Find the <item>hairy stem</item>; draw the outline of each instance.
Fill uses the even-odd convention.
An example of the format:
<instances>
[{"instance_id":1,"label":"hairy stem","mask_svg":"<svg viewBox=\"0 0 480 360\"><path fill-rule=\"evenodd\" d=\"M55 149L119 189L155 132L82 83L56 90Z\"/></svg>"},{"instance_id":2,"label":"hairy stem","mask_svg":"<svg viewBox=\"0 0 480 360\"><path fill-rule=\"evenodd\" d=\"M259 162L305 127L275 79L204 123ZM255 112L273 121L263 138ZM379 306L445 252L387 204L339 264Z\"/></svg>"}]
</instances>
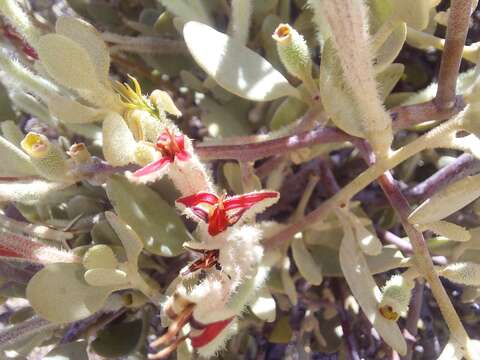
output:
<instances>
[{"instance_id":1,"label":"hairy stem","mask_svg":"<svg viewBox=\"0 0 480 360\"><path fill-rule=\"evenodd\" d=\"M423 302L424 285L423 281L417 281L413 290L413 295L409 306L409 310L406 322L405 329L409 335L415 338L418 334L418 321L420 317L421 309ZM404 360L412 360L414 342L408 340L407 345L407 355L406 355L400 359Z\"/></svg>"},{"instance_id":2,"label":"hairy stem","mask_svg":"<svg viewBox=\"0 0 480 360\"><path fill-rule=\"evenodd\" d=\"M405 196L408 198L414 198L419 200L423 200L431 196L449 184L467 176L474 174L480 171L480 160L476 159L473 155L466 153L461 155L455 160L453 162L437 171L437 172L422 182L405 192Z\"/></svg>"},{"instance_id":3,"label":"hairy stem","mask_svg":"<svg viewBox=\"0 0 480 360\"><path fill-rule=\"evenodd\" d=\"M393 127L394 131L398 131L432 119L439 121L447 120L462 110L465 106L464 97L460 95L455 97L455 102L454 106L447 109L442 109L437 106L433 100L422 103L411 105L398 106L391 109L390 113L393 119Z\"/></svg>"},{"instance_id":4,"label":"hairy stem","mask_svg":"<svg viewBox=\"0 0 480 360\"><path fill-rule=\"evenodd\" d=\"M225 159L233 159L239 161L253 161L271 156L279 155L303 148L319 144L344 142L348 141L353 142L361 140L336 128L324 127L320 126L312 130L302 132L298 134L262 141L255 141L253 137L246 138L244 142L233 144L229 144L209 145L201 143L195 145L197 155L204 161ZM456 97L455 106L449 109L440 109L435 105L434 100L413 105L399 106L391 109L390 113L393 119L393 128L395 132L432 119L441 121L446 120L457 114L465 108L464 97L460 95Z\"/></svg>"},{"instance_id":5,"label":"hairy stem","mask_svg":"<svg viewBox=\"0 0 480 360\"><path fill-rule=\"evenodd\" d=\"M271 237L264 242L269 246L274 246L290 239L298 232L319 220L337 206L343 206L356 194L363 189L380 176L386 171L393 168L413 155L428 148L437 146L441 140L447 137L459 127L461 123L462 116L461 115L439 126L400 149L392 153L385 161L379 162L371 166L343 188L343 189L300 220L290 225L283 230Z\"/></svg>"},{"instance_id":6,"label":"hairy stem","mask_svg":"<svg viewBox=\"0 0 480 360\"><path fill-rule=\"evenodd\" d=\"M322 128L320 127L313 130L300 133L300 134L278 138L261 142L256 142L234 145L213 145L209 146L199 145L196 146L196 153L202 160L225 159L234 159L238 161L245 162L252 161L279 154L318 144L334 142L342 142L352 140L356 138L334 128Z\"/></svg>"},{"instance_id":7,"label":"hairy stem","mask_svg":"<svg viewBox=\"0 0 480 360\"><path fill-rule=\"evenodd\" d=\"M448 109L454 107L455 103L456 82L458 75L464 47L469 25L470 15L472 0L453 0L451 4L444 50L442 55L439 76L438 88L435 100L436 105L441 109Z\"/></svg>"},{"instance_id":8,"label":"hairy stem","mask_svg":"<svg viewBox=\"0 0 480 360\"><path fill-rule=\"evenodd\" d=\"M415 256L415 263L419 271L428 282L442 314L451 332L451 338L455 339L459 344L464 344L468 336L453 305L450 300L435 270L433 262L426 243L422 233L418 231L408 220L411 211L410 206L407 200L399 189L390 173L387 172L378 179L380 185L400 219L405 231L410 239Z\"/></svg>"}]
</instances>

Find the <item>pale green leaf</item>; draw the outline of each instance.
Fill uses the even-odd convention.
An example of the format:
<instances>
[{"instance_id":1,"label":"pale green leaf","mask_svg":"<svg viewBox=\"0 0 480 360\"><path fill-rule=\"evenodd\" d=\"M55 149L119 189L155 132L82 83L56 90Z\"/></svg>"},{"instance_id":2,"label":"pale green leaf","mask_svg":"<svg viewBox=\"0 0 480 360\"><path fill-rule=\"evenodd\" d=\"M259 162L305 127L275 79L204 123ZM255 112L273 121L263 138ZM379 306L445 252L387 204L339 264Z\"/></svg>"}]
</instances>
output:
<instances>
[{"instance_id":1,"label":"pale green leaf","mask_svg":"<svg viewBox=\"0 0 480 360\"><path fill-rule=\"evenodd\" d=\"M104 268L105 269L114 269L118 266L118 261L114 254L112 250L109 246L100 244L101 245L95 245L89 248L85 254L83 258L83 264L86 269Z\"/></svg>"},{"instance_id":2,"label":"pale green leaf","mask_svg":"<svg viewBox=\"0 0 480 360\"><path fill-rule=\"evenodd\" d=\"M387 67L381 72L376 75L376 80L378 84L379 90L379 96L381 100L385 100L391 92L397 83L401 78L404 72L404 64L394 63Z\"/></svg>"},{"instance_id":3,"label":"pale green leaf","mask_svg":"<svg viewBox=\"0 0 480 360\"><path fill-rule=\"evenodd\" d=\"M403 46L406 39L407 33L407 28L406 23L402 22L395 27L390 35L387 39L376 52L374 61L375 67L375 71L379 72L383 71L386 67L392 63L400 52Z\"/></svg>"},{"instance_id":4,"label":"pale green leaf","mask_svg":"<svg viewBox=\"0 0 480 360\"><path fill-rule=\"evenodd\" d=\"M99 331L95 339L91 344L91 346L95 353L105 358L112 359L116 359L125 358L125 356L135 351L141 344L142 338L144 341L143 320L141 319L134 319L136 320L125 322L108 324L106 327Z\"/></svg>"},{"instance_id":5,"label":"pale green leaf","mask_svg":"<svg viewBox=\"0 0 480 360\"><path fill-rule=\"evenodd\" d=\"M77 101L64 96L56 95L52 95L48 101L48 108L51 114L63 123L83 124L98 121L105 115L105 111L100 110L84 105Z\"/></svg>"},{"instance_id":6,"label":"pale green leaf","mask_svg":"<svg viewBox=\"0 0 480 360\"><path fill-rule=\"evenodd\" d=\"M246 117L243 121L239 121L232 109L224 105L219 104L210 98L207 97L201 101L200 106L202 113L201 120L205 125L210 136L220 138L234 136L251 135L251 130L248 125Z\"/></svg>"},{"instance_id":7,"label":"pale green leaf","mask_svg":"<svg viewBox=\"0 0 480 360\"><path fill-rule=\"evenodd\" d=\"M291 247L294 260L297 267L300 273L305 279L309 284L316 285L320 285L323 280L321 265L317 263L308 250L302 237L295 237L292 241Z\"/></svg>"},{"instance_id":8,"label":"pale green leaf","mask_svg":"<svg viewBox=\"0 0 480 360\"><path fill-rule=\"evenodd\" d=\"M128 282L127 274L124 271L113 269L98 268L96 269L90 269L85 272L84 277L85 280L89 285L97 287L126 285Z\"/></svg>"},{"instance_id":9,"label":"pale green leaf","mask_svg":"<svg viewBox=\"0 0 480 360\"><path fill-rule=\"evenodd\" d=\"M143 242L148 251L161 256L176 256L184 251L182 244L191 240L191 237L185 226L173 207L168 204L154 191L144 185L136 185L131 183L124 177L116 176L111 178L107 184L107 194L115 209L120 218L125 219L132 228L138 235Z\"/></svg>"},{"instance_id":10,"label":"pale green leaf","mask_svg":"<svg viewBox=\"0 0 480 360\"><path fill-rule=\"evenodd\" d=\"M191 21L184 26L184 38L191 53L196 61L208 75L212 76L219 85L237 95L255 101L267 101L286 96L299 97L299 91L289 84L285 77L271 66L266 60L256 53L232 39L227 35L216 30L204 24Z\"/></svg>"},{"instance_id":11,"label":"pale green leaf","mask_svg":"<svg viewBox=\"0 0 480 360\"><path fill-rule=\"evenodd\" d=\"M0 123L0 127L4 138L14 145L20 148L20 144L23 139L25 135L24 134L20 129L18 125L13 121L9 120Z\"/></svg>"},{"instance_id":12,"label":"pale green leaf","mask_svg":"<svg viewBox=\"0 0 480 360\"><path fill-rule=\"evenodd\" d=\"M74 41L64 36L56 34L47 34L40 38L37 49L40 60L42 64L52 78L60 84L69 88L76 89L85 89L89 90L95 88L98 82L96 71L87 51Z\"/></svg>"},{"instance_id":13,"label":"pale green leaf","mask_svg":"<svg viewBox=\"0 0 480 360\"><path fill-rule=\"evenodd\" d=\"M461 350L459 344L453 341L449 341L445 346L437 360L462 360L464 352Z\"/></svg>"},{"instance_id":14,"label":"pale green leaf","mask_svg":"<svg viewBox=\"0 0 480 360\"><path fill-rule=\"evenodd\" d=\"M418 206L410 216L409 221L416 224L423 224L432 223L447 217L472 202L480 196L480 175L469 176L454 183L441 190Z\"/></svg>"},{"instance_id":15,"label":"pale green leaf","mask_svg":"<svg viewBox=\"0 0 480 360\"><path fill-rule=\"evenodd\" d=\"M189 21L193 20L210 25L214 24L213 23L209 14L207 10L205 2L200 1L196 0L160 0L163 6L171 13L185 21Z\"/></svg>"},{"instance_id":16,"label":"pale green leaf","mask_svg":"<svg viewBox=\"0 0 480 360\"><path fill-rule=\"evenodd\" d=\"M295 286L294 282L289 272L291 265L290 259L286 256L284 256L281 272L281 276L283 288L291 303L294 307L298 301L298 295Z\"/></svg>"},{"instance_id":17,"label":"pale green leaf","mask_svg":"<svg viewBox=\"0 0 480 360\"><path fill-rule=\"evenodd\" d=\"M102 308L109 294L115 290L115 287L91 287L83 280L84 269L82 264L69 263L60 263L56 264L49 264L35 274L28 284L26 292L27 298L37 314L46 319L54 323L66 323L76 321L87 317L93 314Z\"/></svg>"},{"instance_id":18,"label":"pale green leaf","mask_svg":"<svg viewBox=\"0 0 480 360\"><path fill-rule=\"evenodd\" d=\"M253 300L257 294L259 288L262 288L267 278L268 274L270 270L270 266L261 265L257 267L256 272L250 276L242 282L233 296L229 300L227 304L227 308L235 313L238 313L242 311L246 305L253 301Z\"/></svg>"},{"instance_id":19,"label":"pale green leaf","mask_svg":"<svg viewBox=\"0 0 480 360\"><path fill-rule=\"evenodd\" d=\"M273 131L277 130L292 123L303 115L307 109L307 105L295 98L289 97L282 102L276 110L270 122L270 129Z\"/></svg>"},{"instance_id":20,"label":"pale green leaf","mask_svg":"<svg viewBox=\"0 0 480 360\"><path fill-rule=\"evenodd\" d=\"M69 16L60 16L57 20L55 28L58 34L63 35L74 41L87 51L95 68L98 79L106 83L108 79L108 75L110 64L110 58L108 49L99 32L91 25L85 21L77 17Z\"/></svg>"},{"instance_id":21,"label":"pale green leaf","mask_svg":"<svg viewBox=\"0 0 480 360\"><path fill-rule=\"evenodd\" d=\"M410 26L418 30L422 30L426 28L429 22L429 16L431 8L436 7L435 1L429 0L392 0L393 10L393 14L399 19L403 20Z\"/></svg>"},{"instance_id":22,"label":"pale green leaf","mask_svg":"<svg viewBox=\"0 0 480 360\"><path fill-rule=\"evenodd\" d=\"M471 233L463 227L446 221L437 221L437 222L426 224L421 227L423 229L428 229L432 231L436 234L447 238L454 241L465 242L469 241L471 238Z\"/></svg>"},{"instance_id":23,"label":"pale green leaf","mask_svg":"<svg viewBox=\"0 0 480 360\"><path fill-rule=\"evenodd\" d=\"M258 296L254 302L250 306L250 308L255 315L260 319L267 322L271 322L275 321L276 315L276 305L275 301L269 291L265 288L260 291Z\"/></svg>"},{"instance_id":24,"label":"pale green leaf","mask_svg":"<svg viewBox=\"0 0 480 360\"><path fill-rule=\"evenodd\" d=\"M125 250L128 262L132 265L136 265L138 262L138 258L143 248L143 244L141 240L132 228L128 225L120 218L111 212L106 212L105 214L108 221L116 233L120 240ZM111 184L116 180L112 180L107 186L111 188L116 186ZM112 202L116 202L110 196L111 191L107 190L109 197ZM119 191L118 187L116 190Z\"/></svg>"},{"instance_id":25,"label":"pale green leaf","mask_svg":"<svg viewBox=\"0 0 480 360\"><path fill-rule=\"evenodd\" d=\"M6 201L18 202L26 204L32 204L45 197L49 194L67 187L71 184L65 183L51 182L43 180L18 180L14 182L10 181L0 181L0 202Z\"/></svg>"},{"instance_id":26,"label":"pale green leaf","mask_svg":"<svg viewBox=\"0 0 480 360\"><path fill-rule=\"evenodd\" d=\"M10 177L35 175L38 173L34 168L28 155L19 148L9 141L4 138L0 136L0 160L1 164L0 171L0 176Z\"/></svg>"},{"instance_id":27,"label":"pale green leaf","mask_svg":"<svg viewBox=\"0 0 480 360\"><path fill-rule=\"evenodd\" d=\"M354 215L353 213L349 213L349 218L351 222L353 229L355 237L357 240L361 250L366 254L371 256L375 256L380 254L382 250L382 243L378 238L375 233L366 228L366 226L361 222L359 218Z\"/></svg>"},{"instance_id":28,"label":"pale green leaf","mask_svg":"<svg viewBox=\"0 0 480 360\"><path fill-rule=\"evenodd\" d=\"M87 341L83 340L79 340L81 341L72 342L64 344L57 346L47 354L41 358L44 360L84 360L88 358L87 352L86 347L87 349Z\"/></svg>"},{"instance_id":29,"label":"pale green leaf","mask_svg":"<svg viewBox=\"0 0 480 360\"><path fill-rule=\"evenodd\" d=\"M345 82L343 76L343 72L340 61L330 38L326 41L322 51L322 59L320 67L320 76L319 80L320 92L322 95L322 102L328 115L337 127L352 135L360 137L364 137L364 131L359 120L359 111L347 84Z\"/></svg>"},{"instance_id":30,"label":"pale green leaf","mask_svg":"<svg viewBox=\"0 0 480 360\"><path fill-rule=\"evenodd\" d=\"M384 341L401 355L405 355L407 350L406 343L404 338L396 322L388 320L381 316L378 310L378 300L381 296L380 291L371 274L364 256L361 251L351 228L347 224L344 227L344 236L341 243L339 255L341 268L352 293L367 317Z\"/></svg>"},{"instance_id":31,"label":"pale green leaf","mask_svg":"<svg viewBox=\"0 0 480 360\"><path fill-rule=\"evenodd\" d=\"M234 162L228 162L223 165L223 174L227 181L228 185L233 191L236 194L243 194L243 186L241 178L241 171L238 163Z\"/></svg>"},{"instance_id":32,"label":"pale green leaf","mask_svg":"<svg viewBox=\"0 0 480 360\"><path fill-rule=\"evenodd\" d=\"M288 316L283 316L276 322L272 331L268 337L268 341L275 344L288 344L291 340L293 335L293 331L290 325L289 318Z\"/></svg>"}]
</instances>

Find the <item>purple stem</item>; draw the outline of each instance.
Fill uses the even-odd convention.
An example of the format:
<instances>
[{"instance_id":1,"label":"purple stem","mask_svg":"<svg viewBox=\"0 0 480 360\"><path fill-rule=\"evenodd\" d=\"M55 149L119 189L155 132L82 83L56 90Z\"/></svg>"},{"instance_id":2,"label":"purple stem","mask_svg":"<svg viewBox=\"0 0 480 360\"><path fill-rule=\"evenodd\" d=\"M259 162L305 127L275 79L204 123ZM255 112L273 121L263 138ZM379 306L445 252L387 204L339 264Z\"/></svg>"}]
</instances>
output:
<instances>
[{"instance_id":1,"label":"purple stem","mask_svg":"<svg viewBox=\"0 0 480 360\"><path fill-rule=\"evenodd\" d=\"M405 196L415 199L422 200L431 196L449 184L467 176L471 175L480 171L480 160L476 159L473 155L466 153L460 156L450 164L442 168L425 180L405 192Z\"/></svg>"},{"instance_id":2,"label":"purple stem","mask_svg":"<svg viewBox=\"0 0 480 360\"><path fill-rule=\"evenodd\" d=\"M410 302L408 314L406 321L404 332L409 332L405 336L407 339L411 337L415 338L418 334L418 321L420 317L421 309L423 303L424 287L424 281L416 281L415 286L413 290L413 294L412 298ZM410 341L408 343L407 354L403 357L400 358L403 360L411 360L413 353L413 347L414 343Z\"/></svg>"}]
</instances>

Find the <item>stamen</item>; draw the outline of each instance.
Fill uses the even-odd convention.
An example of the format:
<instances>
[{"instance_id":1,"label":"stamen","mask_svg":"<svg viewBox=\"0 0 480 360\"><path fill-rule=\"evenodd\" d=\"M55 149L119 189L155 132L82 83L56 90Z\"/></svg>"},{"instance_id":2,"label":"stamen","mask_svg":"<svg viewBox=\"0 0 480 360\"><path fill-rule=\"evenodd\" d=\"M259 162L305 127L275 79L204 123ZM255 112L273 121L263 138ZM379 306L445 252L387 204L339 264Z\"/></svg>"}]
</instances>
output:
<instances>
[{"instance_id":1,"label":"stamen","mask_svg":"<svg viewBox=\"0 0 480 360\"><path fill-rule=\"evenodd\" d=\"M185 324L189 322L189 321L192 316L194 306L195 305L191 304L183 310L175 320L171 323L166 333L150 344L150 346L154 347L158 347L166 343L170 343L178 334Z\"/></svg>"},{"instance_id":2,"label":"stamen","mask_svg":"<svg viewBox=\"0 0 480 360\"><path fill-rule=\"evenodd\" d=\"M165 358L171 354L179 345L181 343L189 336L187 335L188 336L183 336L177 339L171 344L155 354L150 354L148 355L148 359L152 360L156 360Z\"/></svg>"}]
</instances>

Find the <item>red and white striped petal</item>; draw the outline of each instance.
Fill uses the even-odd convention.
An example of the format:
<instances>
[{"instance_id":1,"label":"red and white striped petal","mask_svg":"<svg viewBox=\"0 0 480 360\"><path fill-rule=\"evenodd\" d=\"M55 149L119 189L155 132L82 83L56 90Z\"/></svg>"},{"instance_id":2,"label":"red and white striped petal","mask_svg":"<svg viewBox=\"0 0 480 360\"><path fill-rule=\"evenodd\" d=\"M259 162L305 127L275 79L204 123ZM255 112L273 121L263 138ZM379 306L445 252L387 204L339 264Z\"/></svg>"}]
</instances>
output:
<instances>
[{"instance_id":1,"label":"red and white striped petal","mask_svg":"<svg viewBox=\"0 0 480 360\"><path fill-rule=\"evenodd\" d=\"M169 158L163 157L156 161L151 163L140 169L132 173L130 172L126 172L126 176L131 182L145 184L154 182L161 179L165 174L167 174L171 165L171 162Z\"/></svg>"}]
</instances>

